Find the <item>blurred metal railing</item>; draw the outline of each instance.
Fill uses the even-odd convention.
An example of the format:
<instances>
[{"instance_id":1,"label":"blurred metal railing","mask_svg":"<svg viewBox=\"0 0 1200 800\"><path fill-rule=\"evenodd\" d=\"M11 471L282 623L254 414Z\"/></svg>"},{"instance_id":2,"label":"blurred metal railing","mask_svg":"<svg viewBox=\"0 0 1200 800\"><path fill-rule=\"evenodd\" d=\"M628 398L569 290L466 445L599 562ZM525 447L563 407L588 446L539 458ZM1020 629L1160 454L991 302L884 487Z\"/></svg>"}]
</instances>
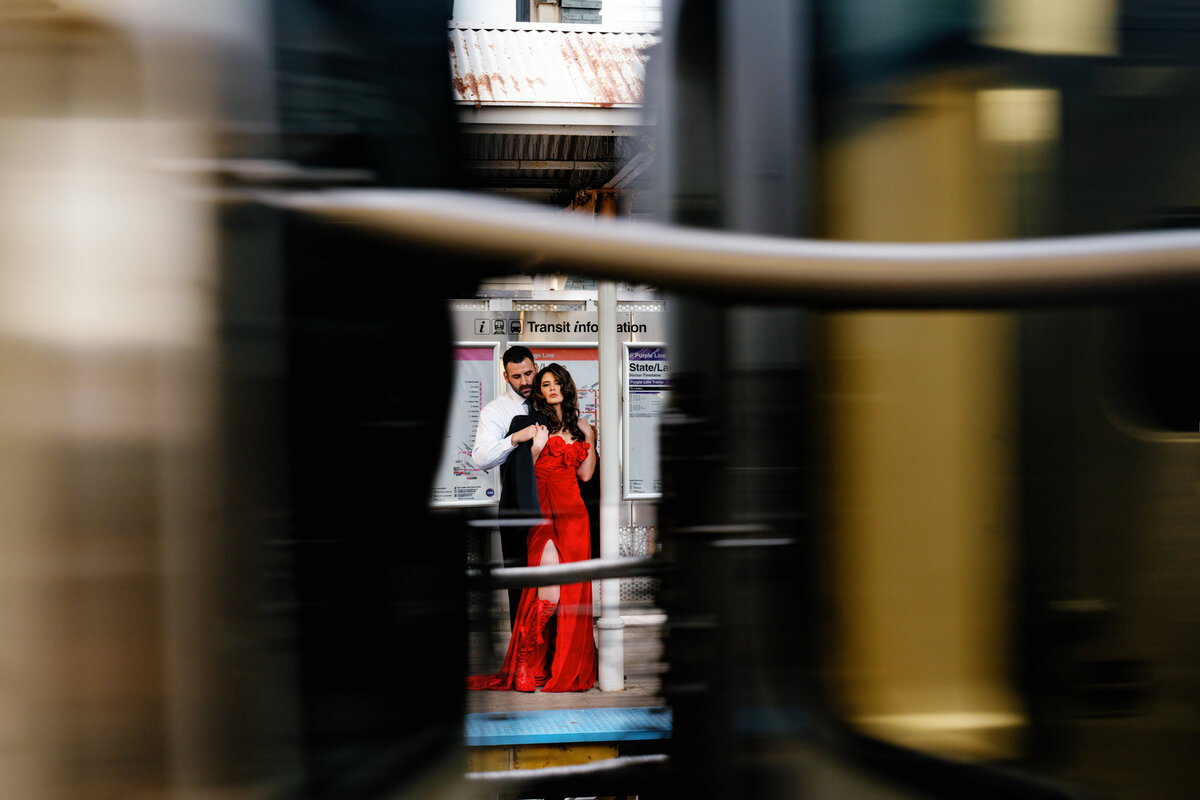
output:
<instances>
[{"instance_id":1,"label":"blurred metal railing","mask_svg":"<svg viewBox=\"0 0 1200 800\"><path fill-rule=\"evenodd\" d=\"M473 589L501 589L531 587L576 583L609 578L638 577L656 575L663 571L663 563L653 556L619 558L599 558L554 565L527 567L474 567L467 570L468 586Z\"/></svg>"},{"instance_id":2,"label":"blurred metal railing","mask_svg":"<svg viewBox=\"0 0 1200 800\"><path fill-rule=\"evenodd\" d=\"M604 788L623 794L631 782L640 778L644 781L659 780L666 775L671 760L664 754L619 756L592 763L516 770L469 773L465 776L469 782L492 792L501 792L519 790L523 792L539 791L549 797L562 785L561 791L576 791L578 779L586 779L590 789ZM606 787L602 782L607 779L615 783Z\"/></svg>"},{"instance_id":3,"label":"blurred metal railing","mask_svg":"<svg viewBox=\"0 0 1200 800\"><path fill-rule=\"evenodd\" d=\"M492 261L522 264L522 270L565 272L722 294L727 299L760 299L797 302L816 307L997 307L1177 290L1186 285L1200 286L1200 230L1179 230L988 242L899 244L810 240L714 231L615 219L577 219L542 207L458 192L390 189L386 190L337 190L269 196L268 203L362 227L423 247Z\"/></svg>"}]
</instances>

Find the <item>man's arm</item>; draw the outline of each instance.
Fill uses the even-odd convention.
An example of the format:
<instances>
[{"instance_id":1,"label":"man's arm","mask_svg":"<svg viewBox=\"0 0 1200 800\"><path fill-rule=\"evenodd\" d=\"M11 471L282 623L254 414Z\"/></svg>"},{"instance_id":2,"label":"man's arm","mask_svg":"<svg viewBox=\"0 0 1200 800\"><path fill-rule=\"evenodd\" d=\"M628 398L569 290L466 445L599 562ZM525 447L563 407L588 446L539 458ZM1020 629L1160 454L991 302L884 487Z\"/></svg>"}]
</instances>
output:
<instances>
[{"instance_id":1,"label":"man's arm","mask_svg":"<svg viewBox=\"0 0 1200 800\"><path fill-rule=\"evenodd\" d=\"M488 404L481 410L472 455L473 460L480 469L489 470L499 465L505 461L514 448L511 437L506 434L511 420L502 418L502 412L496 405Z\"/></svg>"}]
</instances>

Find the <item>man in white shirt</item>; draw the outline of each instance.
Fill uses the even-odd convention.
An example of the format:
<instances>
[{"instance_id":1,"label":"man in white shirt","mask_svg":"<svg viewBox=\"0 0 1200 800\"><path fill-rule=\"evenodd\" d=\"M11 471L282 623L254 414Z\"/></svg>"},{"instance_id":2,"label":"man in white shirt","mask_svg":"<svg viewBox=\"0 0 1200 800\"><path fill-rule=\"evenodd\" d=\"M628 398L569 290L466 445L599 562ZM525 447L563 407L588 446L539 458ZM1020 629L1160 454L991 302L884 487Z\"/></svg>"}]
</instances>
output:
<instances>
[{"instance_id":1,"label":"man in white shirt","mask_svg":"<svg viewBox=\"0 0 1200 800\"><path fill-rule=\"evenodd\" d=\"M480 413L472 457L479 469L487 470L503 465L514 450L523 442L532 440L536 426L531 424L513 433L509 429L514 417L530 414L534 375L538 371L532 352L524 346L516 345L506 350L502 357L506 387L504 394L485 405ZM502 490L501 508L522 508L523 504L516 498L506 498ZM537 513L539 507L522 509Z\"/></svg>"},{"instance_id":2,"label":"man in white shirt","mask_svg":"<svg viewBox=\"0 0 1200 800\"><path fill-rule=\"evenodd\" d=\"M532 407L533 382L537 369L532 352L524 346L514 345L504 352L502 360L507 387L503 395L484 406L480 413L472 457L477 467L486 470L499 466L501 471L500 522L502 555L506 566L527 566L526 541L529 523L506 524L505 516L532 518L541 516L533 467L531 442L539 426L548 421ZM521 591L510 590L510 618L514 620Z\"/></svg>"}]
</instances>

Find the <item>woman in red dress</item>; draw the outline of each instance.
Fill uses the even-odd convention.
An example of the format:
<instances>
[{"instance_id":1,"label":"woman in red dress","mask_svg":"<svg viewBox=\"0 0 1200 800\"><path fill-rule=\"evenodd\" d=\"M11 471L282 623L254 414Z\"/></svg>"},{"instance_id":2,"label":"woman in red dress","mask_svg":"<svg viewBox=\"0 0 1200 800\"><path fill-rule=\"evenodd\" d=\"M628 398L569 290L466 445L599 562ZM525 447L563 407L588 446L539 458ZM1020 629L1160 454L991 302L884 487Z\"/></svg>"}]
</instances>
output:
<instances>
[{"instance_id":1,"label":"woman in red dress","mask_svg":"<svg viewBox=\"0 0 1200 800\"><path fill-rule=\"evenodd\" d=\"M590 559L590 524L577 482L591 479L596 465L594 426L579 415L576 387L567 369L553 362L538 372L534 381L534 405L548 417L549 426L538 426L532 445L540 509L548 523L531 528L528 537L528 562L531 567ZM591 581L567 585L526 588L522 593L507 654L498 674L468 677L468 688L530 691L585 691L593 686L596 676L596 656L593 632Z\"/></svg>"}]
</instances>

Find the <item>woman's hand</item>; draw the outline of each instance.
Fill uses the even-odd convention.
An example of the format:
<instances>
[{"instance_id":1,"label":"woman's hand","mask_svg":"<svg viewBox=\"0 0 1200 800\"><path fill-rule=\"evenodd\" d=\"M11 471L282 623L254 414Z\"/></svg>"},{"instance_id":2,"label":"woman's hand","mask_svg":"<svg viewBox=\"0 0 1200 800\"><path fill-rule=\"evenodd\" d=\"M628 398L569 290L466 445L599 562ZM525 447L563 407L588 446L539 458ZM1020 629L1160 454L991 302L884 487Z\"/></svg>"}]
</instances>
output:
<instances>
[{"instance_id":1,"label":"woman's hand","mask_svg":"<svg viewBox=\"0 0 1200 800\"><path fill-rule=\"evenodd\" d=\"M587 454L584 460L577 468L577 476L582 481L588 481L593 476L597 458L596 440L597 436L597 429L587 418L579 417L579 425L589 446Z\"/></svg>"},{"instance_id":2,"label":"woman's hand","mask_svg":"<svg viewBox=\"0 0 1200 800\"><path fill-rule=\"evenodd\" d=\"M580 425L585 436L585 440L590 444L593 451L598 455L598 421L594 422L587 418L580 417Z\"/></svg>"},{"instance_id":3,"label":"woman's hand","mask_svg":"<svg viewBox=\"0 0 1200 800\"><path fill-rule=\"evenodd\" d=\"M539 424L531 426L534 430L531 441L532 459L536 462L549 437L549 431L547 426Z\"/></svg>"}]
</instances>

